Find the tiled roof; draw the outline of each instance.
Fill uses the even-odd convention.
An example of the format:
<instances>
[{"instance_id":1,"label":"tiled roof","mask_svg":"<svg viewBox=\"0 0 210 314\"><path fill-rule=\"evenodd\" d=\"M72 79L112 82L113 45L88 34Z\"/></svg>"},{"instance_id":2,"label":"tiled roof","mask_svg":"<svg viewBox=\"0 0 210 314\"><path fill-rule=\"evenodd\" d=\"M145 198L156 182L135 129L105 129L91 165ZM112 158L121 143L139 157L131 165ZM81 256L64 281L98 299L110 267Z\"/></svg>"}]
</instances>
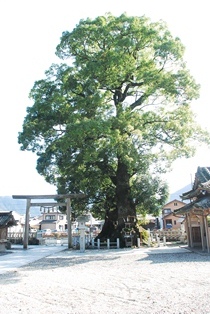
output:
<instances>
[{"instance_id":1,"label":"tiled roof","mask_svg":"<svg viewBox=\"0 0 210 314\"><path fill-rule=\"evenodd\" d=\"M182 198L182 200L192 199L192 198L196 197L201 194L201 189L197 189L195 190L191 190L182 194L180 197Z\"/></svg>"},{"instance_id":2,"label":"tiled roof","mask_svg":"<svg viewBox=\"0 0 210 314\"><path fill-rule=\"evenodd\" d=\"M201 187L205 190L209 192L210 192L210 180L206 181L205 183L201 183Z\"/></svg>"},{"instance_id":3,"label":"tiled roof","mask_svg":"<svg viewBox=\"0 0 210 314\"><path fill-rule=\"evenodd\" d=\"M210 167L198 167L195 176L199 184L202 183L204 183L210 180Z\"/></svg>"},{"instance_id":4,"label":"tiled roof","mask_svg":"<svg viewBox=\"0 0 210 314\"><path fill-rule=\"evenodd\" d=\"M189 212L191 210L198 210L196 209L204 210L210 208L210 196L207 196L200 199L198 199L176 210L174 210L174 214L185 214Z\"/></svg>"},{"instance_id":5,"label":"tiled roof","mask_svg":"<svg viewBox=\"0 0 210 314\"><path fill-rule=\"evenodd\" d=\"M192 190L189 191L184 193L180 196L182 200L186 200L189 199L193 200L192 202L174 211L175 214L185 214L192 210L193 212L198 211L196 212L201 211L201 215L203 212L203 210L208 209L210 208L210 167L198 167L195 176L195 178Z\"/></svg>"},{"instance_id":6,"label":"tiled roof","mask_svg":"<svg viewBox=\"0 0 210 314\"><path fill-rule=\"evenodd\" d=\"M204 197L195 202L194 206L192 206L196 209L198 208L201 209L206 209L210 208L210 196L205 196L207 197Z\"/></svg>"},{"instance_id":7,"label":"tiled roof","mask_svg":"<svg viewBox=\"0 0 210 314\"><path fill-rule=\"evenodd\" d=\"M12 214L12 211L8 212L0 212L0 228L7 226L9 227L10 226L16 225L16 222Z\"/></svg>"},{"instance_id":8,"label":"tiled roof","mask_svg":"<svg viewBox=\"0 0 210 314\"><path fill-rule=\"evenodd\" d=\"M201 196L206 195L206 192L210 194L210 167L198 167L195 176L194 184L193 185L193 189L189 191L184 193L180 196L182 200L193 199L197 197L198 198L203 197Z\"/></svg>"}]
</instances>

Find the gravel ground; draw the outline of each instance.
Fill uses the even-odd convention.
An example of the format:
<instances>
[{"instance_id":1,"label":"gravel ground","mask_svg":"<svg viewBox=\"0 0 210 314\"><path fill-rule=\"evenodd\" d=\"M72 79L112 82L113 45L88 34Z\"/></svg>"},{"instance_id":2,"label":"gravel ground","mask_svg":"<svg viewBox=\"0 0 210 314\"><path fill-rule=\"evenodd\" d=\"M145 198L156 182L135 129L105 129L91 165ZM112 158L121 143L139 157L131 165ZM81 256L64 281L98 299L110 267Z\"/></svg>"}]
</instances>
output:
<instances>
[{"instance_id":1,"label":"gravel ground","mask_svg":"<svg viewBox=\"0 0 210 314\"><path fill-rule=\"evenodd\" d=\"M10 272L0 275L1 290L0 305L0 314L28 313L50 314L58 313L67 314L90 314L101 313L144 314L195 313L199 314L210 313L210 256L190 252L184 253L150 254L142 253L138 250L87 251L83 253L73 253L69 249L40 260L20 268L14 272Z\"/></svg>"}]
</instances>

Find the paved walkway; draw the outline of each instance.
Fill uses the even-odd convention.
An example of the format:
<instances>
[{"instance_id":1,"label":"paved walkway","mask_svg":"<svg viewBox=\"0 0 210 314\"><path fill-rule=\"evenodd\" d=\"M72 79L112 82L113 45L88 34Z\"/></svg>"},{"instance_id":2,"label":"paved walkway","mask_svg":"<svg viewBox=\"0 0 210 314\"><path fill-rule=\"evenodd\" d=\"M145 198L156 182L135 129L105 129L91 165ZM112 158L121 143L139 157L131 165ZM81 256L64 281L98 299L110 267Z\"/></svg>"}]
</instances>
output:
<instances>
[{"instance_id":1,"label":"paved walkway","mask_svg":"<svg viewBox=\"0 0 210 314\"><path fill-rule=\"evenodd\" d=\"M66 246L42 246L34 245L28 247L28 249L23 249L23 245L13 245L11 249L11 250L6 251L7 253L3 255L0 254L0 274L4 273L7 271L13 271L17 269L19 267L24 266L30 263L40 259L57 253L62 251L68 247Z\"/></svg>"},{"instance_id":2,"label":"paved walkway","mask_svg":"<svg viewBox=\"0 0 210 314\"><path fill-rule=\"evenodd\" d=\"M48 256L54 256L62 254L62 250L63 251L67 249L67 245L61 246L42 246L34 245L28 246L28 249L23 249L23 245L13 245L11 250L6 251L6 254L0 254L0 274L4 273L8 271L14 271L18 268L26 265ZM93 254L133 254L152 254L183 253L189 253L189 249L184 246L183 247L175 246L177 247L167 246L156 248L152 248L142 247L138 249L133 249L127 248L129 249L109 250L86 250L83 254L78 250L72 250L71 255L73 256Z\"/></svg>"}]
</instances>

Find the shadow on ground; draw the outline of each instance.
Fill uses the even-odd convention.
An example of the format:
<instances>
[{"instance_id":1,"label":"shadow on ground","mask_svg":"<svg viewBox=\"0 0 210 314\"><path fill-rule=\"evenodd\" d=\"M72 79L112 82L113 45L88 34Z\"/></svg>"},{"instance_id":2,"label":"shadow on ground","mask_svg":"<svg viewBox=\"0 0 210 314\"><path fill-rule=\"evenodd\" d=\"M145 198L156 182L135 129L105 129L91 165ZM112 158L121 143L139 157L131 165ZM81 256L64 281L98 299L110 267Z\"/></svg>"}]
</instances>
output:
<instances>
[{"instance_id":1,"label":"shadow on ground","mask_svg":"<svg viewBox=\"0 0 210 314\"><path fill-rule=\"evenodd\" d=\"M4 285L11 284L15 284L20 281L20 274L19 276L18 271L10 271L3 274L0 274L0 278L1 286Z\"/></svg>"},{"instance_id":2,"label":"shadow on ground","mask_svg":"<svg viewBox=\"0 0 210 314\"><path fill-rule=\"evenodd\" d=\"M99 256L81 256L57 257L49 256L51 257L46 257L22 267L19 269L32 270L38 270L45 269L43 270L51 269L68 267L72 267L81 264L92 262L99 262L104 261L102 262L106 263L106 261L112 261L120 258L120 256L105 256L101 255Z\"/></svg>"},{"instance_id":3,"label":"shadow on ground","mask_svg":"<svg viewBox=\"0 0 210 314\"><path fill-rule=\"evenodd\" d=\"M136 261L140 263L142 262L149 261L156 264L173 263L184 263L195 262L193 263L199 262L197 263L204 262L209 262L210 260L210 255L208 254L198 254L197 252L193 252L189 251L190 252L178 253L173 253L147 254L144 255L139 259Z\"/></svg>"}]
</instances>

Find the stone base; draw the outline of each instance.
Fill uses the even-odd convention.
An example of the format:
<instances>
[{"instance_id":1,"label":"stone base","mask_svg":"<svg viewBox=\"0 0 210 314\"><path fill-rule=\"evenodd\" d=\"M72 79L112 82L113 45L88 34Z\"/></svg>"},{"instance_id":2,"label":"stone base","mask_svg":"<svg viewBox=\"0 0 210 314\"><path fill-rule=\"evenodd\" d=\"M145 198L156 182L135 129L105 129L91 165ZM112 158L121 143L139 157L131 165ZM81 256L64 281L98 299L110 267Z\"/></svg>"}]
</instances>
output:
<instances>
[{"instance_id":1,"label":"stone base","mask_svg":"<svg viewBox=\"0 0 210 314\"><path fill-rule=\"evenodd\" d=\"M7 240L0 240L0 252L5 252L7 247Z\"/></svg>"}]
</instances>

